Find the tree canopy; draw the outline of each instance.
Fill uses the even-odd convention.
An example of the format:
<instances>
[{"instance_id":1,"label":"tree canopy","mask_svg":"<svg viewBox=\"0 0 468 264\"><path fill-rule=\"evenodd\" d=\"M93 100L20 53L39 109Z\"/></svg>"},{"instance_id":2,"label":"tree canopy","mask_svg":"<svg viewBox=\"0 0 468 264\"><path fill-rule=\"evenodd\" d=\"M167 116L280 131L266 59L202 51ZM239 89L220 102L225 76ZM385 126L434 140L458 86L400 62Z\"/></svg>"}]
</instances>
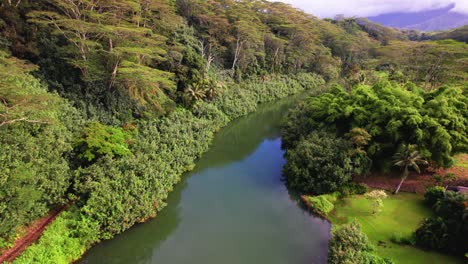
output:
<instances>
[{"instance_id":1,"label":"tree canopy","mask_svg":"<svg viewBox=\"0 0 468 264\"><path fill-rule=\"evenodd\" d=\"M395 82L383 80L372 86L364 85L358 85L348 92L340 87L336 86L329 92L319 96L309 98L300 110L292 113L291 120L284 129L286 146L292 146L298 140L316 129L325 128L331 131L336 131L338 135L343 136L356 128L362 128L370 134L371 138L369 145L365 147L366 152L377 164L384 165L381 161L389 162L390 158L402 144L415 144L419 146L422 156L432 161L435 166L450 167L453 163L452 157L454 153L466 151L468 146L467 129L468 103L465 93L462 89L455 87L444 87L432 92L426 92L410 84L402 86Z\"/></svg>"}]
</instances>

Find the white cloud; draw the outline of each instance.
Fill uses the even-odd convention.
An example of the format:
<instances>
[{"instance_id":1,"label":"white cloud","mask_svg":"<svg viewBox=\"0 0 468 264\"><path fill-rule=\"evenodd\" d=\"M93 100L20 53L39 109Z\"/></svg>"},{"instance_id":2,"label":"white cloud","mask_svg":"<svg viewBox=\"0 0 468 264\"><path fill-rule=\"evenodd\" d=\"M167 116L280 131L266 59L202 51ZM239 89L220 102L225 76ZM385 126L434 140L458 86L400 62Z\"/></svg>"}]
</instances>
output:
<instances>
[{"instance_id":1,"label":"white cloud","mask_svg":"<svg viewBox=\"0 0 468 264\"><path fill-rule=\"evenodd\" d=\"M468 1L466 0L460 0L456 2L456 5L453 11L460 12L466 14L468 14Z\"/></svg>"},{"instance_id":2,"label":"white cloud","mask_svg":"<svg viewBox=\"0 0 468 264\"><path fill-rule=\"evenodd\" d=\"M455 5L454 11L460 12L468 14L468 0L278 0L284 2L289 3L307 12L320 17L332 17L338 14L343 14L347 16L370 16L393 12L411 12L427 10L444 7L454 3Z\"/></svg>"}]
</instances>

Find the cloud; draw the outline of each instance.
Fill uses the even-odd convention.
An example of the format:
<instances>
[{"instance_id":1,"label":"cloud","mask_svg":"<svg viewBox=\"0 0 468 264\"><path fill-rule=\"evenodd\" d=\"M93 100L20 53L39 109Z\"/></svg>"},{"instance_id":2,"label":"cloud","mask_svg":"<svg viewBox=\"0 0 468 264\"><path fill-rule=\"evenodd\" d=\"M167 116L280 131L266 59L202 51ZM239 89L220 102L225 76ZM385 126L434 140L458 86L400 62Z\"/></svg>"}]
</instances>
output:
<instances>
[{"instance_id":1,"label":"cloud","mask_svg":"<svg viewBox=\"0 0 468 264\"><path fill-rule=\"evenodd\" d=\"M292 4L294 6L314 15L321 17L332 17L338 14L343 14L347 16L370 16L394 12L414 12L445 7L455 3L455 7L451 10L458 12L468 14L468 0L280 0L280 1Z\"/></svg>"},{"instance_id":2,"label":"cloud","mask_svg":"<svg viewBox=\"0 0 468 264\"><path fill-rule=\"evenodd\" d=\"M464 0L460 0L456 2L456 5L454 9L452 10L454 11L466 14L468 14L468 1Z\"/></svg>"}]
</instances>

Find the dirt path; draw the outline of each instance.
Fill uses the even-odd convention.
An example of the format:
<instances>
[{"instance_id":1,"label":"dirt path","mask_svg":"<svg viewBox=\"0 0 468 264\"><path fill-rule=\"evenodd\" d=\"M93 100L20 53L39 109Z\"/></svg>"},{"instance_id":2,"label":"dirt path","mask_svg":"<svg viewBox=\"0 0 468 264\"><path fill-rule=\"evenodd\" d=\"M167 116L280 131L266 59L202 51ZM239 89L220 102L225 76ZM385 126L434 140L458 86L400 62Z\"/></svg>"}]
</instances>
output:
<instances>
[{"instance_id":1,"label":"dirt path","mask_svg":"<svg viewBox=\"0 0 468 264\"><path fill-rule=\"evenodd\" d=\"M423 194L426 190L427 187L434 186L436 183L432 175L435 173L443 176L449 173L454 173L458 179L450 183L450 185L457 186L468 186L468 167L464 166L455 166L449 169L441 169L431 172L426 172L421 174L411 173L401 187L401 191L417 193ZM376 173L371 173L373 174L363 177L359 177L354 180L365 184L373 188L377 188L390 191L394 191L400 180L400 175L396 174L384 175ZM458 156L458 160L464 164L468 163L468 154Z\"/></svg>"},{"instance_id":2,"label":"dirt path","mask_svg":"<svg viewBox=\"0 0 468 264\"><path fill-rule=\"evenodd\" d=\"M36 221L31 225L27 229L24 235L20 238L16 240L13 247L1 253L0 259L0 263L7 262L11 262L17 257L29 246L37 240L42 234L45 229L58 215L60 213L68 206L64 206L50 213L46 216Z\"/></svg>"}]
</instances>

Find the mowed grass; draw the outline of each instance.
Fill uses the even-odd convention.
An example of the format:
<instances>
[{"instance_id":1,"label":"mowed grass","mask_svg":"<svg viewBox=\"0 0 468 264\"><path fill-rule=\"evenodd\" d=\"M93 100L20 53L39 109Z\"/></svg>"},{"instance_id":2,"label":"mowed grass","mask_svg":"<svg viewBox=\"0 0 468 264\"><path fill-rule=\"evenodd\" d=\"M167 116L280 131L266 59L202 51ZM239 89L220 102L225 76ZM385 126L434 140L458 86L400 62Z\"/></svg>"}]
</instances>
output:
<instances>
[{"instance_id":1,"label":"mowed grass","mask_svg":"<svg viewBox=\"0 0 468 264\"><path fill-rule=\"evenodd\" d=\"M358 195L347 198L337 203L334 211L328 216L335 228L340 225L351 222L355 219L361 224L363 231L369 238L374 245L379 256L385 257L393 259L395 263L410 264L442 263L444 264L459 263L463 263L463 260L450 256L433 252L425 251L415 247L406 245L396 244L391 241L393 237L409 237L417 228L424 219L432 214L431 210L424 205L422 196L416 194L404 193L400 193L396 195L390 194L384 201L384 206L381 212L376 214L372 214L372 203L362 195Z\"/></svg>"}]
</instances>

